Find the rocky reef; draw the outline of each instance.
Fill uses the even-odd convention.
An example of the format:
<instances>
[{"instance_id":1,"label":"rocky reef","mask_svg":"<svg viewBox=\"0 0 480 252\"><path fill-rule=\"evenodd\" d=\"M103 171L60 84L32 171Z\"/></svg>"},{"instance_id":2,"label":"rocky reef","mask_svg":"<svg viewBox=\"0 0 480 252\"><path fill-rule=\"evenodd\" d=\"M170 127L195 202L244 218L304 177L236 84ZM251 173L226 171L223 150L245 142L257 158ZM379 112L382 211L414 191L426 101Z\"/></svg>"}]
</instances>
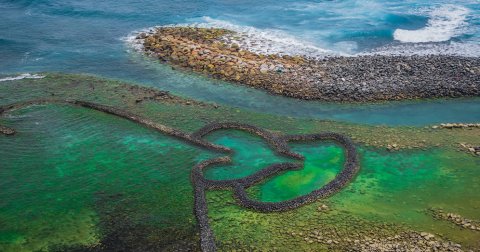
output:
<instances>
[{"instance_id":1,"label":"rocky reef","mask_svg":"<svg viewBox=\"0 0 480 252\"><path fill-rule=\"evenodd\" d=\"M463 251L461 245L450 241L443 241L431 233L423 232L403 232L395 235L380 237L371 237L367 234L352 238L344 237L340 237L330 234L336 231L326 230L311 229L307 232L293 232L290 234L294 237L303 238L308 243L319 243L329 245L332 251L336 245L342 247L342 251Z\"/></svg>"},{"instance_id":2,"label":"rocky reef","mask_svg":"<svg viewBox=\"0 0 480 252\"><path fill-rule=\"evenodd\" d=\"M454 129L461 130L471 130L480 128L480 124L478 123L443 123L439 125L435 125L430 128L435 129L445 129L456 130ZM480 156L480 145L478 145L470 144L465 142L462 142L458 143L460 151L461 150L476 156Z\"/></svg>"},{"instance_id":3,"label":"rocky reef","mask_svg":"<svg viewBox=\"0 0 480 252\"><path fill-rule=\"evenodd\" d=\"M471 144L465 143L459 143L460 149L460 150L465 151L473 155L480 156L480 146L475 146Z\"/></svg>"},{"instance_id":4,"label":"rocky reef","mask_svg":"<svg viewBox=\"0 0 480 252\"><path fill-rule=\"evenodd\" d=\"M455 129L460 128L465 129L476 128L480 128L480 123L441 123L443 124L431 126L434 129L440 128L449 129Z\"/></svg>"},{"instance_id":5,"label":"rocky reef","mask_svg":"<svg viewBox=\"0 0 480 252\"><path fill-rule=\"evenodd\" d=\"M140 33L136 38L138 43L142 45L145 52L169 64L205 74L211 77L263 89L275 94L310 100L355 102L445 97L480 96L480 59L450 56L386 56L328 57L321 59L314 59L303 56L269 55L258 54L241 47L225 37L236 36L235 32L223 29L187 27L160 27L148 32Z\"/></svg>"},{"instance_id":6,"label":"rocky reef","mask_svg":"<svg viewBox=\"0 0 480 252\"><path fill-rule=\"evenodd\" d=\"M438 209L432 208L427 210L429 211L429 212L435 219L448 221L454 224L463 228L476 231L480 231L480 221L476 220L472 220L464 217L458 214L449 212L446 212L442 209Z\"/></svg>"},{"instance_id":7,"label":"rocky reef","mask_svg":"<svg viewBox=\"0 0 480 252\"><path fill-rule=\"evenodd\" d=\"M15 132L16 131L12 129L4 126L0 126L0 133L2 134L9 135L13 135Z\"/></svg>"}]
</instances>

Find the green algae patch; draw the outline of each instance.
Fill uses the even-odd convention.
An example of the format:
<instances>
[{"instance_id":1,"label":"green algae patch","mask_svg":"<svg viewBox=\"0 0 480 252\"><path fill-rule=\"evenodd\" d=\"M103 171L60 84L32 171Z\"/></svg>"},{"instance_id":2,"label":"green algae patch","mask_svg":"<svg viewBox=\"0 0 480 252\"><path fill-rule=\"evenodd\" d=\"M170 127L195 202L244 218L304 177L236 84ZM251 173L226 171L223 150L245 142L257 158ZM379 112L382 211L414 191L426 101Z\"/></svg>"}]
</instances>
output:
<instances>
[{"instance_id":1,"label":"green algae patch","mask_svg":"<svg viewBox=\"0 0 480 252\"><path fill-rule=\"evenodd\" d=\"M469 248L477 248L478 232L456 227L447 222L443 222L433 218L425 210L433 206L441 207L450 211L463 213L473 219L479 219L478 209L479 203L478 195L478 161L466 154L441 150L427 151L401 151L393 154L388 152L372 149L363 149L362 154L362 169L354 182L344 190L328 199L284 213L265 214L248 211L235 205L233 200L226 202L221 200L233 196L229 193L213 192L209 202L213 209L210 215L215 233L224 240L223 246L228 250L245 240L244 248L268 246L278 246L280 251L299 250L327 250L338 249L342 250L356 246L355 241L359 243L376 240L386 244L400 238L402 233L416 230L458 242ZM265 201L279 201L305 194L297 189L306 185L293 183L298 178L289 174L283 174L253 189L253 194ZM338 150L327 148L323 151L330 151L330 155L323 155L320 161L329 162ZM317 176L328 174L328 169L319 169L321 162L316 164ZM316 188L316 181L312 181L309 188ZM413 244L420 240L407 240Z\"/></svg>"},{"instance_id":2,"label":"green algae patch","mask_svg":"<svg viewBox=\"0 0 480 252\"><path fill-rule=\"evenodd\" d=\"M230 191L209 191L207 195L210 221L220 250L330 251L352 249L371 250L378 245L385 250L405 241L418 249L426 248L429 242L449 247L448 240L461 244L463 249L477 250L480 232L463 228L448 221L433 218L428 209L440 209L479 221L480 161L477 157L461 150L457 145L462 142L480 146L480 129L442 129L407 127L368 126L346 123L300 119L262 114L180 98L161 91L83 75L46 74L44 79L27 79L1 83L0 88L0 105L40 98L79 99L114 106L186 132L192 132L213 121L236 121L253 124L277 133L300 134L328 131L343 133L351 137L360 149L361 171L347 188L331 197L287 212L265 214L244 209L237 204ZM198 250L198 232L193 214L193 193L190 178L191 168L202 161L219 155L142 127L123 119L82 108L59 105L41 105L15 111L0 119L0 124L18 130L15 136L0 136L0 207L0 251L76 250L118 250L125 248L148 250ZM291 144L292 150L306 156L303 170L285 172L250 188L249 194L258 200L275 202L303 195L329 182L340 170L344 161L342 148L328 142ZM241 132L226 130L216 132L206 137L210 142L233 148L232 165L213 167L205 172L207 177L213 179L241 178L274 163L294 160L278 156L260 138ZM387 151L387 146L393 144L399 147Z\"/></svg>"},{"instance_id":3,"label":"green algae patch","mask_svg":"<svg viewBox=\"0 0 480 252\"><path fill-rule=\"evenodd\" d=\"M17 246L22 244L26 242L25 236L20 233L12 231L8 231L0 233L0 243L5 244L10 244L13 246Z\"/></svg>"},{"instance_id":4,"label":"green algae patch","mask_svg":"<svg viewBox=\"0 0 480 252\"><path fill-rule=\"evenodd\" d=\"M98 112L72 107L49 106L30 108L27 113L20 111L13 113L11 119L19 133L12 138L3 136L0 140L1 152L2 182L0 190L0 196L2 204L0 232L17 232L26 238L21 243L17 240L0 243L0 251L25 251L54 250L58 248L81 246L94 247L114 231L126 226L125 218L117 219L113 224L110 220L119 212L108 210L113 206L118 204L127 205L120 212L127 215L133 226L146 222L144 229L155 230L165 230L173 228L170 233L190 233L193 227L192 220L193 195L189 179L190 168L200 160L213 154L135 125L131 122ZM91 209L85 213L84 208Z\"/></svg>"},{"instance_id":5,"label":"green algae patch","mask_svg":"<svg viewBox=\"0 0 480 252\"><path fill-rule=\"evenodd\" d=\"M269 202L277 202L292 199L301 195L305 195L316 189L320 188L332 180L340 171L343 167L344 157L343 149L332 144L295 144L292 150L305 156L304 168L297 171L290 171L266 181L259 185L251 188L252 195L259 200Z\"/></svg>"},{"instance_id":6,"label":"green algae patch","mask_svg":"<svg viewBox=\"0 0 480 252\"><path fill-rule=\"evenodd\" d=\"M254 137L245 132L220 130L207 137L215 143L235 150L232 156L233 164L207 169L205 173L205 178L215 180L236 179L243 178L256 172L272 164L286 162L294 162L295 160L290 158L280 157L275 153L267 143L263 141L258 137Z\"/></svg>"}]
</instances>

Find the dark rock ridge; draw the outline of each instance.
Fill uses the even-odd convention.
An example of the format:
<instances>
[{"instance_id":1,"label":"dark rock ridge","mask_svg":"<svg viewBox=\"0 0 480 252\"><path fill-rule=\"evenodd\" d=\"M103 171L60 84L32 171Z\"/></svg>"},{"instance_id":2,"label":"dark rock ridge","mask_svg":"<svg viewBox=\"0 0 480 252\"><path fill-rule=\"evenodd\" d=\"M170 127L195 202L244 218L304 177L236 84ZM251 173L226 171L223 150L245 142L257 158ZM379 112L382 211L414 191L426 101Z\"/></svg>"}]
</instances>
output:
<instances>
[{"instance_id":1,"label":"dark rock ridge","mask_svg":"<svg viewBox=\"0 0 480 252\"><path fill-rule=\"evenodd\" d=\"M16 103L0 107L0 117L10 111L34 105L51 104L73 105L88 108L121 117L153 129L165 134L179 138L187 142L208 149L224 152L232 152L228 148L204 141L202 137L216 130L227 129L243 130L264 138L278 154L300 160L304 159L303 155L290 151L287 142L296 141L317 141L330 140L336 142L345 148L346 158L344 168L334 179L324 186L306 195L300 196L294 199L280 202L260 202L249 198L245 190L250 187L268 178L288 170L301 169L301 165L297 163L281 163L272 165L244 178L227 180L208 180L203 175L203 169L213 165L226 164L232 161L229 156L211 159L202 162L194 167L191 172L191 178L194 190L194 212L200 231L200 244L202 251L216 251L214 235L209 225L207 204L205 192L209 189L232 189L239 205L254 210L263 212L286 211L312 202L318 199L327 197L337 192L343 188L352 180L359 170L359 163L355 146L348 137L337 133L323 133L307 135L278 135L252 125L234 122L214 123L208 125L191 134L159 124L123 110L112 107L90 102L75 100L50 100L34 100ZM1 133L8 135L13 135L15 130L0 125Z\"/></svg>"},{"instance_id":2,"label":"dark rock ridge","mask_svg":"<svg viewBox=\"0 0 480 252\"><path fill-rule=\"evenodd\" d=\"M429 208L428 211L435 219L448 221L454 224L463 228L475 231L480 231L480 221L468 219L460 215L459 214L446 212L442 209Z\"/></svg>"},{"instance_id":3,"label":"dark rock ridge","mask_svg":"<svg viewBox=\"0 0 480 252\"><path fill-rule=\"evenodd\" d=\"M222 37L226 35L231 36L234 32L222 29L185 27L161 27L146 33L142 33L137 36L138 41L143 44L144 51L164 62L208 75L220 79L266 90L274 94L310 100L338 101L353 102L447 97L480 96L480 60L476 58L449 56L387 56L327 57L320 60L297 56L257 54L241 48L236 44L226 42Z\"/></svg>"},{"instance_id":4,"label":"dark rock ridge","mask_svg":"<svg viewBox=\"0 0 480 252\"><path fill-rule=\"evenodd\" d=\"M431 126L434 129L442 128L445 129L455 129L459 128L464 129L476 128L480 128L480 123L441 123L443 124Z\"/></svg>"},{"instance_id":5,"label":"dark rock ridge","mask_svg":"<svg viewBox=\"0 0 480 252\"><path fill-rule=\"evenodd\" d=\"M7 135L13 135L15 132L15 130L4 126L0 126L0 133Z\"/></svg>"}]
</instances>

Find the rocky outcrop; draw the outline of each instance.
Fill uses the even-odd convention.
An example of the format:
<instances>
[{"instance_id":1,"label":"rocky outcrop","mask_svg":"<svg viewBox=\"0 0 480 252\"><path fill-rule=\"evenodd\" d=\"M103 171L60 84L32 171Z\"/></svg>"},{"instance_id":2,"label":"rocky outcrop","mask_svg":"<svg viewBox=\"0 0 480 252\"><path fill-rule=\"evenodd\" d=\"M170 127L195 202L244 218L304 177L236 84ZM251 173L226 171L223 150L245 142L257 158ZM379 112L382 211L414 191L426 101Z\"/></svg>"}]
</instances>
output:
<instances>
[{"instance_id":1,"label":"rocky outcrop","mask_svg":"<svg viewBox=\"0 0 480 252\"><path fill-rule=\"evenodd\" d=\"M443 123L441 124L432 126L433 129L443 128L444 129L449 129L464 128L462 129L471 128L480 128L480 123Z\"/></svg>"},{"instance_id":2,"label":"rocky outcrop","mask_svg":"<svg viewBox=\"0 0 480 252\"><path fill-rule=\"evenodd\" d=\"M473 155L480 156L480 146L476 146L471 144L463 143L459 143L460 149L460 150L465 151Z\"/></svg>"},{"instance_id":3,"label":"rocky outcrop","mask_svg":"<svg viewBox=\"0 0 480 252\"><path fill-rule=\"evenodd\" d=\"M138 41L143 44L144 51L162 61L216 78L266 90L272 93L302 99L312 99L330 101L371 101L445 97L480 96L480 60L476 58L445 56L372 56L350 57L328 57L320 60L297 56L256 54L223 39L226 35L231 36L233 32L225 29L184 27L161 27L146 33L142 33L137 36Z\"/></svg>"},{"instance_id":4,"label":"rocky outcrop","mask_svg":"<svg viewBox=\"0 0 480 252\"><path fill-rule=\"evenodd\" d=\"M7 127L3 126L0 125L0 134L8 135L12 135L15 134L15 130Z\"/></svg>"},{"instance_id":5,"label":"rocky outcrop","mask_svg":"<svg viewBox=\"0 0 480 252\"><path fill-rule=\"evenodd\" d=\"M480 231L480 221L468 219L460 215L455 213L445 212L444 210L431 208L432 209L428 209L429 212L435 219L448 221L460 227L474 231Z\"/></svg>"}]
</instances>

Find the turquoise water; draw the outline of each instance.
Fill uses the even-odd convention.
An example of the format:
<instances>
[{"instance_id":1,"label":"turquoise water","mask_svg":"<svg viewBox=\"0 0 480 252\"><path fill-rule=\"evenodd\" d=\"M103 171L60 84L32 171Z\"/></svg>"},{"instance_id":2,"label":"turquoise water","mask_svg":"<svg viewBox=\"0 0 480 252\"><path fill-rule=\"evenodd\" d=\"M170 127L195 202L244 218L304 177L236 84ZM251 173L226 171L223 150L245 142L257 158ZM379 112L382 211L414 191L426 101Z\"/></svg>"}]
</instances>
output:
<instances>
[{"instance_id":1,"label":"turquoise water","mask_svg":"<svg viewBox=\"0 0 480 252\"><path fill-rule=\"evenodd\" d=\"M472 122L480 120L480 103L478 99L465 99L450 101L422 102L406 102L375 105L341 105L302 101L281 97L273 97L264 92L234 85L175 70L139 56L125 40L132 32L157 25L178 24L193 24L224 27L246 33L252 41L258 41L259 46L251 48L257 50L269 49L276 52L299 53L315 56L326 54L356 55L376 52L381 54L444 53L478 57L480 53L479 20L480 8L478 2L472 0L451 2L447 1L353 1L183 1L118 1L106 3L95 1L44 1L0 1L0 74L5 75L21 72L54 71L87 73L154 86L184 96L265 112L301 117L328 119L374 124L405 125L421 125L457 121Z\"/></svg>"},{"instance_id":2,"label":"turquoise water","mask_svg":"<svg viewBox=\"0 0 480 252\"><path fill-rule=\"evenodd\" d=\"M19 130L15 136L0 136L0 251L69 251L73 248L92 247L113 237L117 250L107 246L106 251L117 251L128 246L142 251L152 251L149 246L160 246L165 251L177 251L167 246L185 243L195 246L198 240L193 211L193 194L190 179L191 168L203 160L223 154L210 152L137 125L127 120L84 108L50 105L32 107L12 112L1 123ZM439 207L475 220L479 219L479 161L477 157L450 149L438 148L392 152L359 146L361 169L354 181L344 190L328 199L313 204L327 204L334 211L347 213L351 217L358 217L396 224L404 224L417 231L429 231L477 249L480 233L459 228L446 222L437 221L425 213L426 208ZM218 237L250 237L255 243L244 242L262 249L272 248L263 239L271 239L275 245L282 236L278 233L278 224L290 223L296 232L306 223L317 225L312 221L303 221L319 218L312 206L304 206L290 212L279 214L265 214L245 210L237 205L230 194L209 198L210 217ZM263 201L280 201L308 193L330 181L340 169L344 160L342 148L329 142L291 143L292 150L305 156L304 168L275 176L248 189L252 196ZM234 130L221 130L206 137L209 141L233 148L232 165L211 167L205 172L207 177L214 179L242 178L276 162L292 161L274 154L263 138ZM291 239L288 244L308 246L303 240ZM315 250L314 246L303 250ZM339 227L344 222L339 218ZM256 216L253 220L245 216Z\"/></svg>"},{"instance_id":3,"label":"turquoise water","mask_svg":"<svg viewBox=\"0 0 480 252\"><path fill-rule=\"evenodd\" d=\"M0 136L0 210L0 251L51 251L53 246L76 246L96 244L100 233L106 235L122 227L114 227L120 223L131 228L130 232L123 232L124 238L118 238L127 243L131 232L135 232L138 237L148 234L151 240L157 235L161 235L165 242L169 239L180 241L184 235L193 235L196 231L193 221L193 195L189 175L192 166L213 154L120 118L95 111L72 107L57 106L31 107L14 113L6 120L20 132L13 137ZM143 231L132 231L141 226ZM156 231L152 234L149 228L154 227ZM188 238L194 242L196 238Z\"/></svg>"}]
</instances>

